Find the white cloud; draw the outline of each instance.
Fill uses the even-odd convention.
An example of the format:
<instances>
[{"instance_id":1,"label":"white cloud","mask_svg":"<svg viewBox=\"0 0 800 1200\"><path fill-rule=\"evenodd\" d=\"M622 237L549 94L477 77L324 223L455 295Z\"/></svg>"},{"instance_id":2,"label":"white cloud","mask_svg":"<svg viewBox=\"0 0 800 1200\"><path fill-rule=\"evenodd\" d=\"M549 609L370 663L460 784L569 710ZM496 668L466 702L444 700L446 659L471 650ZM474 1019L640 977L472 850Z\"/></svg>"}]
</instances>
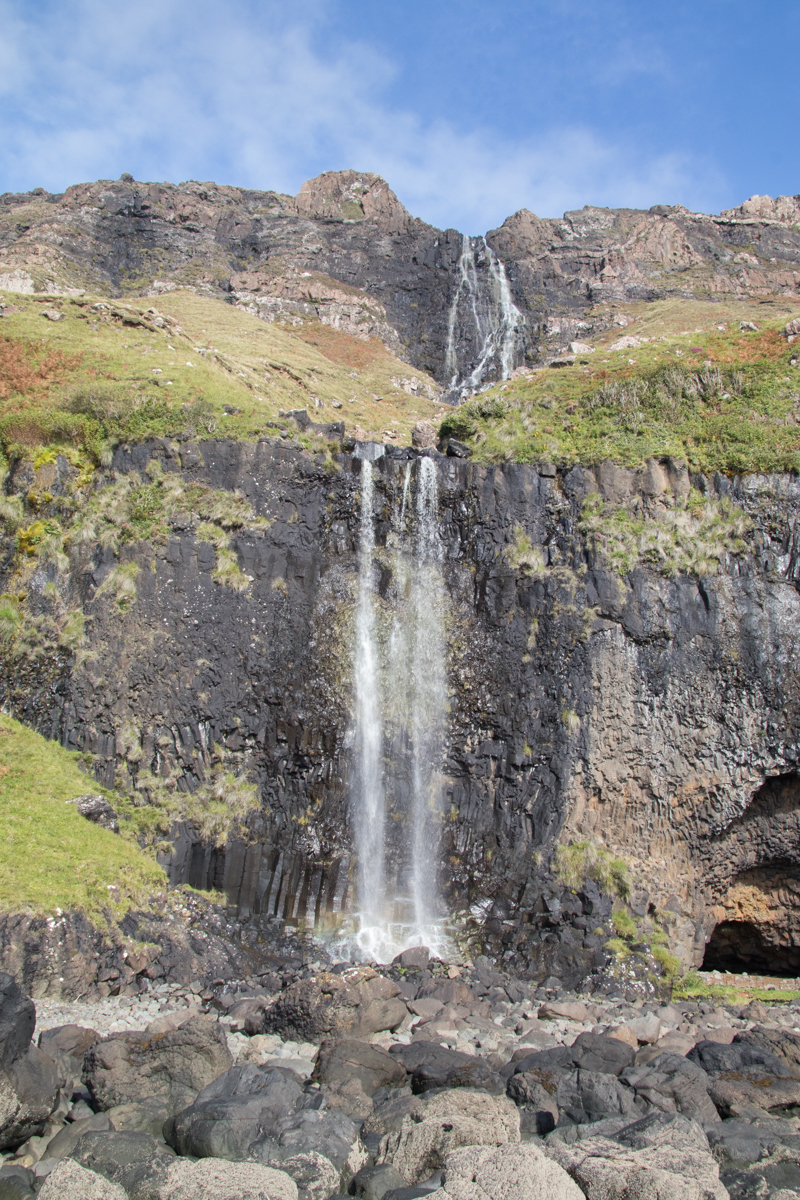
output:
<instances>
[{"instance_id":1,"label":"white cloud","mask_svg":"<svg viewBox=\"0 0 800 1200\"><path fill-rule=\"evenodd\" d=\"M710 168L677 155L649 155L641 147L610 144L590 128L537 131L520 144L489 128L463 131L446 121L388 107L382 92L396 68L365 44L320 46L325 29L323 0L312 0L289 21L275 0L230 0L224 6L207 0L140 0L136 6L113 6L94 0L32 8L18 0L0 0L0 189L19 190L41 185L55 191L80 180L117 176L125 169L144 179L200 178L252 187L296 192L304 179L323 170L349 167L381 173L412 212L434 223L481 232L522 206L548 216L585 203L638 206L678 201L702 208L721 184Z\"/></svg>"}]
</instances>

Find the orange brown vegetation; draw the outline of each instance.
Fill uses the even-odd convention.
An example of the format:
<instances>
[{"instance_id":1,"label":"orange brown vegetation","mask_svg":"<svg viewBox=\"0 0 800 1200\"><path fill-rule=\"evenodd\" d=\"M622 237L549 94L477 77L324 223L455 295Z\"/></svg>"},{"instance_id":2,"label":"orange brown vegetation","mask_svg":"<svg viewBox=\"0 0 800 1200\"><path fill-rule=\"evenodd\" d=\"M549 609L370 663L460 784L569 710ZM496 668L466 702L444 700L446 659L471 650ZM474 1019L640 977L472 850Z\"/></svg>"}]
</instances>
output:
<instances>
[{"instance_id":1,"label":"orange brown vegetation","mask_svg":"<svg viewBox=\"0 0 800 1200\"><path fill-rule=\"evenodd\" d=\"M0 338L0 401L15 396L40 396L54 384L62 382L65 375L76 368L80 362L81 355L69 355L57 350L46 348L39 343L9 338Z\"/></svg>"},{"instance_id":2,"label":"orange brown vegetation","mask_svg":"<svg viewBox=\"0 0 800 1200\"><path fill-rule=\"evenodd\" d=\"M387 359L389 355L382 343L376 337L364 341L326 325L314 322L302 326L293 331L304 341L312 345L331 362L358 369L363 368L381 359Z\"/></svg>"}]
</instances>

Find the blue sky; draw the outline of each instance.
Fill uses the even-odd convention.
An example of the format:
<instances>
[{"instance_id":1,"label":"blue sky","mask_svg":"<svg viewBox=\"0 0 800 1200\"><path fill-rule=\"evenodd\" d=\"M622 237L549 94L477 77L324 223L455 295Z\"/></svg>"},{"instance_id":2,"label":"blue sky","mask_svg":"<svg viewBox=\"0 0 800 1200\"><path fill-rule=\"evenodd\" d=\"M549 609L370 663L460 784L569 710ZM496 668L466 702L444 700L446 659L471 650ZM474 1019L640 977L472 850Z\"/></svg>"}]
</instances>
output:
<instances>
[{"instance_id":1,"label":"blue sky","mask_svg":"<svg viewBox=\"0 0 800 1200\"><path fill-rule=\"evenodd\" d=\"M99 0L0 0L0 192L43 187L57 192L71 183L132 173L139 179L180 181L191 178L296 193L302 181L324 170L353 167L382 174L413 213L437 225L480 234L523 206L548 217L588 203L611 206L680 203L700 211L719 211L755 194L800 193L800 157L797 152L797 47L800 41L800 7L795 0L697 0L655 4L642 0L449 0L406 0L396 5L367 0L138 0L134 6Z\"/></svg>"}]
</instances>

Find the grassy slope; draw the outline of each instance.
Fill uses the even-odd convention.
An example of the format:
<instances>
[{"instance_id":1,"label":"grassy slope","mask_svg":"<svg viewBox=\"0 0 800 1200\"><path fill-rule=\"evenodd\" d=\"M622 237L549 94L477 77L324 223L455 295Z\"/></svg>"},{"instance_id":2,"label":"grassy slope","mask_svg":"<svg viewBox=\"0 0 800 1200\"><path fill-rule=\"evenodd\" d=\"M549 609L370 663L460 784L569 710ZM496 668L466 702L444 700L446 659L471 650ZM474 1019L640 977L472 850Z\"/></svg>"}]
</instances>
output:
<instances>
[{"instance_id":1,"label":"grassy slope","mask_svg":"<svg viewBox=\"0 0 800 1200\"><path fill-rule=\"evenodd\" d=\"M444 430L471 443L476 458L486 461L546 461L593 464L607 459L635 466L652 456L669 455L684 459L694 470L726 472L800 470L800 369L791 362L800 352L798 344L790 345L779 331L800 310L783 299L730 304L672 300L624 306L631 323L608 332L594 342L594 353L578 355L572 365L535 371L493 388L444 419ZM624 335L646 340L640 346L612 351L609 346ZM751 321L759 327L756 332L739 330L739 321Z\"/></svg>"},{"instance_id":2,"label":"grassy slope","mask_svg":"<svg viewBox=\"0 0 800 1200\"><path fill-rule=\"evenodd\" d=\"M50 913L75 908L97 916L105 908L120 917L135 901L140 901L166 885L162 870L132 843L84 819L68 801L87 792L98 792L97 784L78 769L76 757L6 715L0 713L0 809L4 833L0 841L0 910Z\"/></svg>"},{"instance_id":3,"label":"grassy slope","mask_svg":"<svg viewBox=\"0 0 800 1200\"><path fill-rule=\"evenodd\" d=\"M70 391L88 382L114 386L140 404L144 400L170 411L150 421L154 434L180 433L187 423L181 406L202 401L214 411L197 435L248 438L277 431L280 412L304 407L316 422L345 421L349 432L407 445L414 422L440 411L425 393L431 379L393 357L375 338L366 342L311 321L295 327L270 324L218 300L181 289L155 300L110 301L102 297L54 298L0 293L7 309L0 325L0 416L40 407L59 407ZM419 380L420 395L411 395L391 380ZM44 309L56 309L64 315L57 323L42 317ZM167 321L163 328L153 327L153 307ZM225 405L242 410L236 415L223 414ZM123 323L141 318L145 326Z\"/></svg>"}]
</instances>

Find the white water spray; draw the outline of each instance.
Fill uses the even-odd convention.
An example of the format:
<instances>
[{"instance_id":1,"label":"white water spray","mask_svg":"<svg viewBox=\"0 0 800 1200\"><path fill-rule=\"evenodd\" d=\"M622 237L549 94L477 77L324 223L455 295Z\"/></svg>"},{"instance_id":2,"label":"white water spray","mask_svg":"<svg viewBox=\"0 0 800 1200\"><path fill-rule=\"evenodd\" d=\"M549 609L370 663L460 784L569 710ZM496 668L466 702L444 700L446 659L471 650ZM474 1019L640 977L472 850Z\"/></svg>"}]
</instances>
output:
<instances>
[{"instance_id":1,"label":"white water spray","mask_svg":"<svg viewBox=\"0 0 800 1200\"><path fill-rule=\"evenodd\" d=\"M412 848L411 875L416 933L423 941L441 918L437 882L439 830L442 806L440 766L444 745L447 704L447 692L444 621L444 585L441 567L441 545L438 529L438 480L434 462L426 457L420 459L416 509L415 551L412 595L413 619L412 687L410 721L412 752L412 797L411 812Z\"/></svg>"},{"instance_id":2,"label":"white water spray","mask_svg":"<svg viewBox=\"0 0 800 1200\"><path fill-rule=\"evenodd\" d=\"M450 388L459 390L463 396L478 389L494 368L505 381L514 369L518 332L522 324L522 315L514 304L504 265L484 238L473 239L464 234L459 262L459 279L448 317L448 333L445 356L445 370L450 380ZM478 348L478 361L469 374L462 377L458 359L458 322L467 330L473 331L474 342ZM476 264L476 254L479 261L485 259L489 276L484 286L480 280Z\"/></svg>"},{"instance_id":3,"label":"white water spray","mask_svg":"<svg viewBox=\"0 0 800 1200\"><path fill-rule=\"evenodd\" d=\"M357 899L362 927L380 926L384 918L385 859L384 838L385 815L381 765L383 730L381 717L378 650L375 625L373 576L374 534L372 464L364 458L361 465L361 506L358 584L355 637L355 755L356 763L354 822L358 868L357 883Z\"/></svg>"},{"instance_id":4,"label":"white water spray","mask_svg":"<svg viewBox=\"0 0 800 1200\"><path fill-rule=\"evenodd\" d=\"M452 952L444 922L437 882L442 793L441 763L445 742L447 711L446 647L444 620L446 598L442 570L442 549L438 528L438 484L435 462L421 457L416 482L412 552L399 548L393 562L394 619L383 662L377 637L373 577L375 552L372 467L362 461L360 531L354 675L355 686L356 762L353 795L353 810L358 865L356 931L340 945L352 957L388 961L407 946L424 944L441 957ZM386 885L386 808L393 805L406 845L394 848L404 866L391 887ZM411 463L404 476L399 528L402 540L411 486Z\"/></svg>"}]
</instances>

